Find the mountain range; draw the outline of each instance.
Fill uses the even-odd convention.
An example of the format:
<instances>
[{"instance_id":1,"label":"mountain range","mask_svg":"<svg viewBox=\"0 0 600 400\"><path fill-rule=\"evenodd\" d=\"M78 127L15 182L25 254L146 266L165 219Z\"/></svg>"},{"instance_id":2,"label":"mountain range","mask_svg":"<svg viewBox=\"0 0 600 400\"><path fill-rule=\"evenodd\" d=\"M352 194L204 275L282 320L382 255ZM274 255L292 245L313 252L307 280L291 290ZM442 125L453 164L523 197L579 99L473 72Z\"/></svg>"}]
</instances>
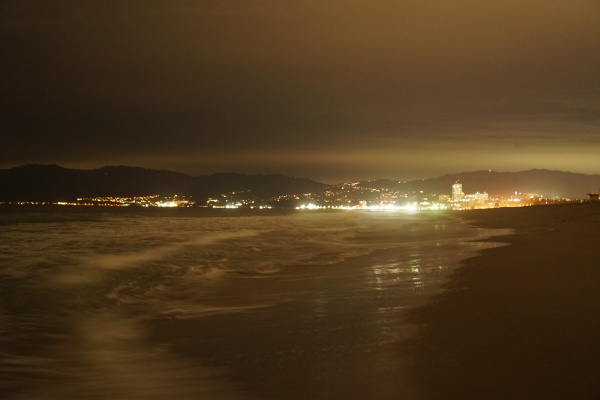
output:
<instances>
[{"instance_id":1,"label":"mountain range","mask_svg":"<svg viewBox=\"0 0 600 400\"><path fill-rule=\"evenodd\" d=\"M481 193L486 192L492 197L506 197L516 192L522 193L535 194L551 198L562 198L581 199L586 198L587 193L598 192L600 188L600 174L593 175L559 171L554 171L542 169L533 169L528 171L514 172L501 172L486 170L449 174L436 178L401 182L386 180L379 180L362 182L360 186L382 189L395 190L408 193L421 190L425 193L450 194L452 184L458 181L463 185L463 192L468 194L477 192Z\"/></svg>"},{"instance_id":2,"label":"mountain range","mask_svg":"<svg viewBox=\"0 0 600 400\"><path fill-rule=\"evenodd\" d=\"M287 177L279 174L269 175L248 175L233 173L218 173L208 176L199 176L195 177L170 171L123 166L111 166L90 170L67 169L56 165L45 165L32 164L8 169L0 169L0 201L72 201L79 197L127 197L157 195L172 196L176 194L201 199L216 196L222 193L251 191L253 196L265 198L282 194L321 192L327 185L307 179Z\"/></svg>"},{"instance_id":3,"label":"mountain range","mask_svg":"<svg viewBox=\"0 0 600 400\"><path fill-rule=\"evenodd\" d=\"M8 169L0 169L0 201L71 201L79 197L97 197L104 196L127 197L153 195L185 195L200 200L232 192L248 192L249 196L260 198L303 193L321 193L336 187L304 178L288 177L280 174L266 175L248 175L236 173L218 173L208 176L192 176L170 171L123 166L111 166L90 170L69 169L54 165L30 164ZM600 191L600 176L559 171L535 169L530 171L512 172L478 171L449 174L436 178L408 181L397 181L384 179L359 182L356 187L398 191L404 193L450 194L452 184L460 179L465 193L486 192L491 196L508 196L514 192L533 193L549 197L572 198L585 198L587 193Z\"/></svg>"}]
</instances>

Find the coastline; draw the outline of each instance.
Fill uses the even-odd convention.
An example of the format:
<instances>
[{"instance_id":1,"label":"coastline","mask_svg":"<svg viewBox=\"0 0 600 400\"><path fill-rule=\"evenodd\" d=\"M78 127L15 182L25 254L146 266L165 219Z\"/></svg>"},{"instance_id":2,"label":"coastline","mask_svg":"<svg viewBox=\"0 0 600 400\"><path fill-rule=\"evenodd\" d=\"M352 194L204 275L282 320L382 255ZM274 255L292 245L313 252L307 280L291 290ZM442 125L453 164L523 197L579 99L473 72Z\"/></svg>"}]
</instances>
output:
<instances>
[{"instance_id":1,"label":"coastline","mask_svg":"<svg viewBox=\"0 0 600 400\"><path fill-rule=\"evenodd\" d=\"M404 357L396 352L397 346L415 332L406 311L425 303L462 261L488 245L489 230L472 227L452 212L428 213L322 212L269 218L204 218L206 213L186 212L189 218L174 218L174 214L152 213L165 218L145 218L147 210L108 213L101 209L71 212L21 212L1 228L4 241L3 258L12 262L3 269L4 298L9 308L2 315L2 342L7 351L0 363L3 393L11 399L119 398L136 399L246 399L420 399L410 380ZM250 229L257 235L239 235Z\"/></svg>"},{"instance_id":2,"label":"coastline","mask_svg":"<svg viewBox=\"0 0 600 400\"><path fill-rule=\"evenodd\" d=\"M416 332L407 318L407 310L421 305L448 280L448 276L468 254L474 254L479 247L478 241L487 242L487 235L465 227L460 232L469 236L463 239L444 239L444 234L436 240L417 240L395 248L383 249L326 266L296 266L279 277L275 275L253 282L264 292L272 292L273 288L298 287L286 292L303 294L265 308L259 308L245 312L208 315L204 318L154 321L152 340L159 344L168 341L172 335L179 335L177 342L171 346L171 352L184 359L203 360L223 374L217 381L225 382L247 399L384 399L396 397L417 400L421 397L410 381L405 357L396 353L396 344L407 340ZM417 233L421 229L427 229L429 223L415 225L406 237L421 238L429 237L431 233ZM210 341L211 346L190 346L198 335ZM417 265L416 271L403 277L398 271L410 265ZM465 225L453 217L445 223ZM451 260L446 254L451 247L455 252ZM436 269L440 262L445 266L436 272L426 270Z\"/></svg>"},{"instance_id":3,"label":"coastline","mask_svg":"<svg viewBox=\"0 0 600 400\"><path fill-rule=\"evenodd\" d=\"M482 250L477 257L468 259L451 277L446 291L434 297L431 302L413 311L410 318L419 328L419 335L400 346L400 351L410 357L412 377L426 399L567 399L600 399L600 347L597 343L600 332L600 304L598 297L600 270L598 266L600 227L600 204L586 203L577 205L562 205L467 211L462 216L476 226L488 228L515 228L515 234L486 239L510 245Z\"/></svg>"},{"instance_id":4,"label":"coastline","mask_svg":"<svg viewBox=\"0 0 600 400\"><path fill-rule=\"evenodd\" d=\"M117 255L135 254L148 269L130 268L129 258L116 257L106 275L91 276L96 282L83 282L73 303L73 286L36 285L57 273L33 265L31 278L8 281L5 296L15 302L4 337L7 350L23 345L35 349L36 359L14 350L3 362L5 381L0 385L11 399L72 398L88 393L94 398L145 398L270 399L377 399L400 398L408 400L597 398L600 352L596 344L599 331L597 297L600 275L594 264L600 219L600 204L553 206L434 213L396 221L387 214L366 214L370 221L361 232L368 244L397 243L341 261L323 264L289 263L277 273L246 274L239 268L230 271L229 280L213 279L213 275L175 275L163 265L185 266L205 255L204 262L210 262L218 252L202 247L177 258L160 256L154 265L148 257L148 246L125 245ZM65 242L96 255L103 247L84 247L92 238L103 237L117 226L124 229L119 244L128 234L128 220L115 219L91 225L67 214L43 219L52 225L31 224L32 232L16 225L5 232L23 261L49 255L72 272L99 265L65 260ZM189 220L165 220L159 226L170 225L170 232L199 234ZM338 228L334 220L320 218L318 227ZM244 244L247 249L271 243L267 239ZM304 227L305 234L314 233L312 216ZM167 243L157 236L163 246L180 244L179 236ZM130 228L139 233L144 224L138 219ZM27 245L29 237L36 237L36 252ZM241 245L236 239L219 252ZM156 230L145 228L151 240ZM67 235L57 241L55 231ZM491 232L486 228L511 228ZM346 241L351 249L357 243Z\"/></svg>"}]
</instances>

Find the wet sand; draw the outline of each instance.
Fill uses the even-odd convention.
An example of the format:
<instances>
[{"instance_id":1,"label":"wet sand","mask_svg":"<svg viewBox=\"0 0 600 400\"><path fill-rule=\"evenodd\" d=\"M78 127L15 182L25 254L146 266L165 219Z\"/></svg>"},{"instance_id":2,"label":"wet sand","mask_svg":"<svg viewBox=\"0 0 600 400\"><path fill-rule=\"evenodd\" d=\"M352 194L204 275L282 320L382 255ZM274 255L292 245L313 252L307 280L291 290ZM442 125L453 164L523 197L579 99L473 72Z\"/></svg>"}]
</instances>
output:
<instances>
[{"instance_id":1,"label":"wet sand","mask_svg":"<svg viewBox=\"0 0 600 400\"><path fill-rule=\"evenodd\" d=\"M417 225L407 236L414 239L403 246L379 251L331 265L298 266L274 275L232 284L214 300L236 299L243 288L244 297L252 298L259 293L286 300L263 308L251 309L237 313L222 313L198 318L157 321L151 331L157 335L152 339L157 343L170 343L170 352L193 364L199 362L223 373L213 381L230 387L210 399L222 399L222 395L231 394L240 399L328 399L391 399L420 400L419 391L413 386L407 371L406 355L397 352L398 343L405 341L416 331L407 320L407 310L426 303L428 297L447 281L449 275L463 260L490 244L471 241L489 236L489 232L456 228L455 235L465 235L463 240L453 237L438 225L437 237L428 227L435 230L435 225ZM441 221L455 221L453 217L442 216Z\"/></svg>"},{"instance_id":2,"label":"wet sand","mask_svg":"<svg viewBox=\"0 0 600 400\"><path fill-rule=\"evenodd\" d=\"M49 212L42 217L28 213L17 217L29 223L5 225L0 233L4 246L0 246L2 309L0 315L0 397L13 400L116 399L291 400L420 399L407 370L406 355L398 353L398 344L410 338L416 329L407 319L407 311L424 303L464 260L490 244L476 240L496 234L485 228L470 228L456 213L408 213L336 212L297 214L289 218L208 218L195 209L181 219L171 216L147 218L140 209L123 216L103 216L92 211L80 221L80 214Z\"/></svg>"},{"instance_id":3,"label":"wet sand","mask_svg":"<svg viewBox=\"0 0 600 400\"><path fill-rule=\"evenodd\" d=\"M404 400L501 399L598 399L600 384L600 321L598 251L600 222L600 204L435 213L397 230L380 229L387 219L375 220L372 243L403 243L328 265L298 263L271 274L252 274L238 268L224 279L190 279L188 275L173 275L161 265L175 261L168 257L147 270L125 268L131 257L116 257L114 274L94 275L95 282L80 281L78 290L63 279L48 280L48 270L32 269L33 279L9 274L3 283L9 312L3 320L5 347L0 368L0 397L14 399L209 399L213 400L318 399L400 399ZM490 240L488 228L505 228L515 233ZM49 242L61 250L52 255L61 257L64 239ZM157 251L139 253L134 259L144 260ZM482 229L467 228L461 218ZM505 242L506 246L490 246L489 241ZM15 232L24 240L32 234ZM94 258L96 264L102 265L108 260ZM197 251L191 254L194 260L204 253ZM80 276L80 269L65 269ZM188 265L184 252L181 263Z\"/></svg>"},{"instance_id":4,"label":"wet sand","mask_svg":"<svg viewBox=\"0 0 600 400\"><path fill-rule=\"evenodd\" d=\"M528 399L600 399L600 203L588 203L579 205L565 205L470 211L462 215L475 225L488 228L514 228L517 234L493 238L510 246L485 249L477 257L469 259L452 277L446 291L436 297L427 305L412 312L411 319L419 328L419 335L400 346L400 353L411 355L411 374L424 399Z\"/></svg>"}]
</instances>

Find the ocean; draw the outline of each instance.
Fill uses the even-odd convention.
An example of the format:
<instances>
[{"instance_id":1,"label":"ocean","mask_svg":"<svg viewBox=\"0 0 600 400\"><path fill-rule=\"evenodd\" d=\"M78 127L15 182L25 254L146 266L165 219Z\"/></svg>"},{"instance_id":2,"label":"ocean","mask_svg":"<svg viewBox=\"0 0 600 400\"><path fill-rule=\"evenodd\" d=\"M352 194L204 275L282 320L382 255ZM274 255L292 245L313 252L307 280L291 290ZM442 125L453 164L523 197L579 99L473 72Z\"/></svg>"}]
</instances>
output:
<instances>
[{"instance_id":1,"label":"ocean","mask_svg":"<svg viewBox=\"0 0 600 400\"><path fill-rule=\"evenodd\" d=\"M407 321L407 312L443 289L443 284L463 260L494 244L483 241L498 232L470 226L455 212L361 211L251 211L231 210L24 206L0 208L0 391L5 399L365 399L419 399L419 392L407 378L407 363L398 345L418 330Z\"/></svg>"}]
</instances>

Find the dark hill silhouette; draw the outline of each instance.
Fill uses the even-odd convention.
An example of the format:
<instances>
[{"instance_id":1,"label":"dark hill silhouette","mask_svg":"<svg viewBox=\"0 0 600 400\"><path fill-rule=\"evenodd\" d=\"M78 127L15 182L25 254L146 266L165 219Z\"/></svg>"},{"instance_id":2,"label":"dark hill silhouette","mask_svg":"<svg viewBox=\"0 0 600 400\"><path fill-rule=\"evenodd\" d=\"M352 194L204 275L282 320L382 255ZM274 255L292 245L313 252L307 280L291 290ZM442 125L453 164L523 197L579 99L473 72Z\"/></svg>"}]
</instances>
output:
<instances>
[{"instance_id":1,"label":"dark hill silhouette","mask_svg":"<svg viewBox=\"0 0 600 400\"><path fill-rule=\"evenodd\" d=\"M287 177L282 175L250 175L226 173L195 177L170 171L121 166L109 166L92 170L67 169L56 165L43 165L33 164L13 168L0 170L0 201L72 201L79 197L110 196L126 197L152 195L186 195L201 199L233 191L250 191L257 197L267 197L282 194L308 193L321 191L326 185L307 179Z\"/></svg>"},{"instance_id":2,"label":"dark hill silhouette","mask_svg":"<svg viewBox=\"0 0 600 400\"><path fill-rule=\"evenodd\" d=\"M248 175L237 173L218 173L208 176L195 177L170 171L123 166L109 166L92 170L81 170L64 168L57 165L45 165L32 164L8 169L0 169L0 201L71 201L79 197L110 196L126 197L152 195L188 195L200 200L230 192L250 192L248 197L263 198L279 195L322 192L331 186L307 179L288 177L280 174L266 175ZM585 198L587 193L600 191L600 175L590 175L567 172L535 169L519 172L478 171L449 174L436 178L402 182L387 180L362 181L360 186L398 191L404 193L421 192L428 194L450 194L452 184L457 180L461 181L464 193L486 192L491 196L508 196L515 192L534 193L549 197L572 198Z\"/></svg>"},{"instance_id":3,"label":"dark hill silhouette","mask_svg":"<svg viewBox=\"0 0 600 400\"><path fill-rule=\"evenodd\" d=\"M524 193L537 194L549 197L571 198L576 199L585 198L587 193L599 191L600 185L600 175L591 175L559 171L553 171L541 169L534 169L529 171L513 172L478 171L449 174L436 178L403 182L387 180L379 180L360 183L363 187L386 188L408 193L421 191L425 193L450 194L452 184L459 179L463 185L463 193L487 192L491 196L509 196L516 191Z\"/></svg>"}]
</instances>

